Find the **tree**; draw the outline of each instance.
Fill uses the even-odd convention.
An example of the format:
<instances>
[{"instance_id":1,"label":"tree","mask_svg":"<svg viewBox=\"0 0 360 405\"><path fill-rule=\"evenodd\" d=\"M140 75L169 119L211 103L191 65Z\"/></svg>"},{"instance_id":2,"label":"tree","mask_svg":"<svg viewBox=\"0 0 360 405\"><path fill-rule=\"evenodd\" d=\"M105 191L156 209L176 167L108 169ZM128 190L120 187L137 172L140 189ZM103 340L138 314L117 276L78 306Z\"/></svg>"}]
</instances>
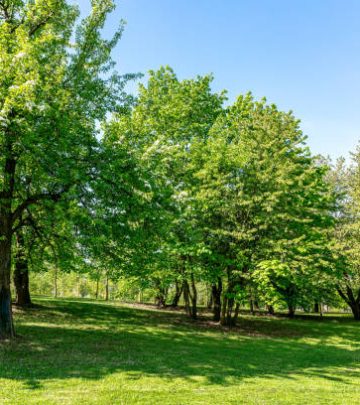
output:
<instances>
[{"instance_id":1,"label":"tree","mask_svg":"<svg viewBox=\"0 0 360 405\"><path fill-rule=\"evenodd\" d=\"M153 237L154 245L152 249L148 249L147 267L150 279L152 271L159 278L160 271L162 281L172 279L174 284L181 284L187 312L191 317L196 318L197 314L196 304L197 300L196 282L199 277L200 268L198 259L203 254L204 246L202 242L193 196L197 181L193 175L196 171L196 160L192 159L196 148L200 148L206 141L210 128L222 109L225 94L215 94L210 90L211 76L199 77L189 80L180 81L170 67L163 67L156 71L150 71L147 86L141 85L136 105L128 115L121 114L115 117L111 126L113 134L117 134L118 143L126 142L136 157L140 169L151 174L147 181L156 198L155 212L158 216L157 235ZM158 284L159 288L163 289L162 283ZM150 251L158 253L149 255Z\"/></svg>"},{"instance_id":2,"label":"tree","mask_svg":"<svg viewBox=\"0 0 360 405\"><path fill-rule=\"evenodd\" d=\"M0 274L0 338L6 338L14 336L11 308L10 279L12 256L12 243L14 232L29 222L28 210L32 207L54 203L65 209L76 201L83 192L87 191L86 185L96 163L98 149L97 122L105 118L106 113L117 108L124 98L124 80L116 74L110 73L113 65L110 56L111 51L121 36L121 27L110 41L102 39L100 33L107 15L115 7L111 0L93 0L91 14L76 27L77 8L68 4L65 0L20 1L4 1L0 3L0 50L2 62L0 80ZM75 44L72 37L75 29Z\"/></svg>"},{"instance_id":3,"label":"tree","mask_svg":"<svg viewBox=\"0 0 360 405\"><path fill-rule=\"evenodd\" d=\"M265 100L257 102L249 95L239 97L235 104L219 117L211 130L203 157L205 161L198 175L202 182L198 195L206 225L207 243L218 263L216 267L221 269L221 277L226 281L222 305L222 323L229 325L234 324L238 315L240 301L244 299L245 287L250 281L258 283L267 262L278 257L279 269L287 270L286 280L290 281L288 276L296 273L296 268L303 259L314 255L314 262L321 253L326 254L325 235L323 231L331 222L327 189L325 188L324 168L316 164L304 143L305 139L299 127L299 123L292 114L279 111L275 105L268 105ZM294 311L295 305L292 292L293 286L289 284L288 300L290 314ZM273 274L268 280L270 284L280 286Z\"/></svg>"},{"instance_id":4,"label":"tree","mask_svg":"<svg viewBox=\"0 0 360 405\"><path fill-rule=\"evenodd\" d=\"M333 187L338 197L338 203L337 210L333 212L337 220L334 234L336 242L335 249L335 253L338 259L336 268L338 276L337 281L337 290L339 295L350 308L355 320L360 320L360 147L352 155L352 164L347 168L344 159L339 159L334 168L329 180Z\"/></svg>"}]
</instances>

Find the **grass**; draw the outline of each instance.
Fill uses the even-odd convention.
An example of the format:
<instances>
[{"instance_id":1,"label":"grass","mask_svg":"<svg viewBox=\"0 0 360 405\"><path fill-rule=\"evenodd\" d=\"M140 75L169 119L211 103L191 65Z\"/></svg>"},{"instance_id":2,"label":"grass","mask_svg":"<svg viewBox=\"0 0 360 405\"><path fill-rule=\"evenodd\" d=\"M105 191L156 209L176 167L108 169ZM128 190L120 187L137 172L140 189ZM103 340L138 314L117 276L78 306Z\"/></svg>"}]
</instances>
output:
<instances>
[{"instance_id":1,"label":"grass","mask_svg":"<svg viewBox=\"0 0 360 405\"><path fill-rule=\"evenodd\" d=\"M23 312L17 310L16 325L19 337L16 341L0 343L0 404L161 404L356 404L360 403L360 325L347 317L299 318L292 320L282 318L241 316L239 330L225 331L208 321L193 323L177 312L157 311L147 308L135 308L124 305L72 300L46 300L37 300L37 307Z\"/></svg>"}]
</instances>

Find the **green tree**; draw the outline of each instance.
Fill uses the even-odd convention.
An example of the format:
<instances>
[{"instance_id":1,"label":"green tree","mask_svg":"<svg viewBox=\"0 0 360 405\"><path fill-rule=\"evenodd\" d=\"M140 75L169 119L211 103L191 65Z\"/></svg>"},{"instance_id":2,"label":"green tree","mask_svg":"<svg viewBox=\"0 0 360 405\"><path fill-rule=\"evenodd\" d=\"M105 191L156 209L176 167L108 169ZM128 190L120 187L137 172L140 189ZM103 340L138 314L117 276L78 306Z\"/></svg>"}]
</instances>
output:
<instances>
[{"instance_id":1,"label":"green tree","mask_svg":"<svg viewBox=\"0 0 360 405\"><path fill-rule=\"evenodd\" d=\"M244 299L245 287L251 280L257 284L269 260L276 260L281 264L277 268L287 280L296 272L296 266L305 258L326 253L325 236L323 231L331 222L328 197L324 179L324 168L316 164L304 143L305 139L299 127L299 123L291 113L284 113L278 110L275 105L268 105L264 100L257 102L249 95L238 97L237 102L218 118L211 131L204 155L205 159L203 167L198 174L202 182L198 195L207 227L207 238L209 247L216 260L216 276L220 275L226 282L222 305L222 323L229 324L236 322L240 301ZM267 278L269 288L280 287L277 279L274 276ZM289 312L293 315L294 303L289 299ZM302 280L306 284L306 276Z\"/></svg>"},{"instance_id":2,"label":"green tree","mask_svg":"<svg viewBox=\"0 0 360 405\"><path fill-rule=\"evenodd\" d=\"M337 209L334 213L336 218L335 237L336 242L335 251L337 258L337 290L340 296L350 308L356 320L360 320L360 147L352 155L352 164L347 166L344 159L339 159L334 168L330 177L330 181L338 197L338 204Z\"/></svg>"},{"instance_id":3,"label":"green tree","mask_svg":"<svg viewBox=\"0 0 360 405\"><path fill-rule=\"evenodd\" d=\"M28 210L35 205L42 205L48 202L61 204L64 209L84 191L88 177L92 173L98 150L97 122L103 119L108 111L115 110L124 97L124 80L111 72L113 64L109 54L121 36L121 27L110 41L101 38L101 31L107 15L114 7L112 0L93 0L91 14L76 27L76 19L79 13L76 7L70 5L64 0L40 0L36 1L0 1L0 44L1 64L0 87L0 287L0 334L1 338L14 336L11 311L10 278L12 255L12 241L14 232L28 221ZM75 41L72 36L75 31Z\"/></svg>"},{"instance_id":4,"label":"green tree","mask_svg":"<svg viewBox=\"0 0 360 405\"><path fill-rule=\"evenodd\" d=\"M148 182L157 198L158 226L153 248L147 251L158 252L148 257L147 269L157 275L154 279L173 280L174 285L178 285L178 290L184 293L187 311L192 317L196 317L196 282L198 270L198 258L204 253L193 196L197 181L193 174L196 172L195 148L201 148L205 143L210 129L216 118L222 110L222 105L225 98L224 94L216 94L211 91L211 76L199 77L189 80L180 81L169 67L163 67L156 71L150 71L147 85L141 85L135 107L129 115L119 115L112 124L120 142L128 142L130 147L134 152L141 168L151 175ZM159 288L159 296L163 296L163 283L157 283Z\"/></svg>"}]
</instances>

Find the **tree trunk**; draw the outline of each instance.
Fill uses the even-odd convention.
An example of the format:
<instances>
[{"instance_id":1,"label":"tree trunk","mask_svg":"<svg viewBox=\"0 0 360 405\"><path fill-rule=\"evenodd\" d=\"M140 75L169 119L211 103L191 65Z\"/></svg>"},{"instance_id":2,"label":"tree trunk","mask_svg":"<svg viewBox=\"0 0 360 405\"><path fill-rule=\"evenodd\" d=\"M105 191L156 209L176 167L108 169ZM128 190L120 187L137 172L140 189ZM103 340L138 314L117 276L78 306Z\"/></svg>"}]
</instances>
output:
<instances>
[{"instance_id":1,"label":"tree trunk","mask_svg":"<svg viewBox=\"0 0 360 405\"><path fill-rule=\"evenodd\" d=\"M234 291L235 283L233 282L229 282L228 285L226 293L224 295L222 311L220 323L227 326L231 327L231 326L235 325L236 320L234 316L233 318L235 300L234 295ZM238 306L237 315L238 316L239 307Z\"/></svg>"},{"instance_id":2,"label":"tree trunk","mask_svg":"<svg viewBox=\"0 0 360 405\"><path fill-rule=\"evenodd\" d=\"M353 303L355 304L351 306L352 314L353 312L354 319L359 321L360 319L360 307L359 303Z\"/></svg>"},{"instance_id":3,"label":"tree trunk","mask_svg":"<svg viewBox=\"0 0 360 405\"><path fill-rule=\"evenodd\" d=\"M271 305L267 305L267 311L269 315L275 315L274 307Z\"/></svg>"},{"instance_id":4,"label":"tree trunk","mask_svg":"<svg viewBox=\"0 0 360 405\"><path fill-rule=\"evenodd\" d=\"M185 311L187 315L191 316L190 301L190 297L189 286L187 280L184 280L183 283L183 291L184 303Z\"/></svg>"},{"instance_id":5,"label":"tree trunk","mask_svg":"<svg viewBox=\"0 0 360 405\"><path fill-rule=\"evenodd\" d=\"M212 287L211 285L210 295L208 292L208 287L206 287L206 292L207 304L207 308L210 312L213 308L213 305L214 303L212 291Z\"/></svg>"},{"instance_id":6,"label":"tree trunk","mask_svg":"<svg viewBox=\"0 0 360 405\"><path fill-rule=\"evenodd\" d=\"M109 278L107 274L106 277L105 292L105 300L108 301L109 299Z\"/></svg>"},{"instance_id":7,"label":"tree trunk","mask_svg":"<svg viewBox=\"0 0 360 405\"><path fill-rule=\"evenodd\" d=\"M161 308L165 308L166 306L167 293L167 289L165 288L161 285L161 281L157 279L155 282L157 290L157 294L155 298L155 302L158 307Z\"/></svg>"},{"instance_id":8,"label":"tree trunk","mask_svg":"<svg viewBox=\"0 0 360 405\"><path fill-rule=\"evenodd\" d=\"M295 310L296 310L295 306L292 306L294 305L288 303L288 314L289 318L294 318L295 314Z\"/></svg>"},{"instance_id":9,"label":"tree trunk","mask_svg":"<svg viewBox=\"0 0 360 405\"><path fill-rule=\"evenodd\" d=\"M212 289L213 309L213 319L215 322L219 322L221 318L221 302L222 286L222 282L221 278L218 278L218 283L212 285Z\"/></svg>"},{"instance_id":10,"label":"tree trunk","mask_svg":"<svg viewBox=\"0 0 360 405\"><path fill-rule=\"evenodd\" d=\"M13 338L15 334L14 330L12 314L11 297L10 283L11 265L11 234L9 233L4 237L0 239L0 339L4 339Z\"/></svg>"},{"instance_id":11,"label":"tree trunk","mask_svg":"<svg viewBox=\"0 0 360 405\"><path fill-rule=\"evenodd\" d=\"M252 298L250 298L249 302L250 312L253 316L255 314L254 307L254 302Z\"/></svg>"},{"instance_id":12,"label":"tree trunk","mask_svg":"<svg viewBox=\"0 0 360 405\"><path fill-rule=\"evenodd\" d=\"M190 296L192 304L191 309L191 316L193 319L197 319L197 292L194 275L192 273L191 276L191 291Z\"/></svg>"},{"instance_id":13,"label":"tree trunk","mask_svg":"<svg viewBox=\"0 0 360 405\"><path fill-rule=\"evenodd\" d=\"M24 248L25 250L23 235L19 232L17 235L17 250L15 260L15 266L13 278L16 294L16 305L22 307L27 307L32 305L29 288L29 277L28 262L25 253Z\"/></svg>"},{"instance_id":14,"label":"tree trunk","mask_svg":"<svg viewBox=\"0 0 360 405\"><path fill-rule=\"evenodd\" d=\"M13 138L11 133L5 134L5 146L6 150L4 166L4 174L0 190L0 279L0 339L6 339L15 337L12 313L12 305L10 284L11 274L12 242L14 215L13 217L12 207L15 184L16 164L16 160L13 153Z\"/></svg>"},{"instance_id":15,"label":"tree trunk","mask_svg":"<svg viewBox=\"0 0 360 405\"><path fill-rule=\"evenodd\" d=\"M319 302L317 301L314 302L314 307L313 312L315 313L319 313L320 311L319 306Z\"/></svg>"},{"instance_id":16,"label":"tree trunk","mask_svg":"<svg viewBox=\"0 0 360 405\"><path fill-rule=\"evenodd\" d=\"M183 286L180 285L178 281L175 281L175 294L172 301L171 306L175 308L176 307L177 307L183 290Z\"/></svg>"},{"instance_id":17,"label":"tree trunk","mask_svg":"<svg viewBox=\"0 0 360 405\"><path fill-rule=\"evenodd\" d=\"M96 283L96 289L95 296L96 300L98 300L99 292L99 278L97 278Z\"/></svg>"},{"instance_id":18,"label":"tree trunk","mask_svg":"<svg viewBox=\"0 0 360 405\"><path fill-rule=\"evenodd\" d=\"M195 283L195 280L193 275L191 275L191 283L189 284L187 280L183 280L183 293L185 304L185 310L186 314L190 316L193 319L197 319L197 291Z\"/></svg>"},{"instance_id":19,"label":"tree trunk","mask_svg":"<svg viewBox=\"0 0 360 405\"><path fill-rule=\"evenodd\" d=\"M354 319L360 321L360 290L358 291L356 299L353 290L348 286L346 286L346 292L342 291L341 288L338 288L338 292L341 297L348 305L350 307L354 317Z\"/></svg>"},{"instance_id":20,"label":"tree trunk","mask_svg":"<svg viewBox=\"0 0 360 405\"><path fill-rule=\"evenodd\" d=\"M54 273L54 297L57 298L58 296L58 271L56 267L55 266Z\"/></svg>"},{"instance_id":21,"label":"tree trunk","mask_svg":"<svg viewBox=\"0 0 360 405\"><path fill-rule=\"evenodd\" d=\"M236 325L238 318L240 309L240 305L237 301L235 308L233 319L233 325Z\"/></svg>"}]
</instances>

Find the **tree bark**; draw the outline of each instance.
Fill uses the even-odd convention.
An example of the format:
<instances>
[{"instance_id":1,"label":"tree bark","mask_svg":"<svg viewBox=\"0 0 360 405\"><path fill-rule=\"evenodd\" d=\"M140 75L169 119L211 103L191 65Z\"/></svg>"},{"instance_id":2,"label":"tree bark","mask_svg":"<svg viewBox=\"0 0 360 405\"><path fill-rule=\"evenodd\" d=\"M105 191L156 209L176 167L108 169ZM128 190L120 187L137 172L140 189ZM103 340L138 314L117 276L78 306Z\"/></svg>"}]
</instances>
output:
<instances>
[{"instance_id":1,"label":"tree bark","mask_svg":"<svg viewBox=\"0 0 360 405\"><path fill-rule=\"evenodd\" d=\"M172 301L171 306L175 308L177 307L183 291L183 286L177 281L175 281L175 293Z\"/></svg>"},{"instance_id":2,"label":"tree bark","mask_svg":"<svg viewBox=\"0 0 360 405\"><path fill-rule=\"evenodd\" d=\"M213 319L215 322L219 322L221 318L221 303L222 285L222 281L220 277L219 276L217 284L213 284L212 287L213 310Z\"/></svg>"},{"instance_id":3,"label":"tree bark","mask_svg":"<svg viewBox=\"0 0 360 405\"><path fill-rule=\"evenodd\" d=\"M319 313L320 311L319 306L319 302L317 301L314 302L314 307L313 312L315 313Z\"/></svg>"},{"instance_id":4,"label":"tree bark","mask_svg":"<svg viewBox=\"0 0 360 405\"><path fill-rule=\"evenodd\" d=\"M32 305L29 287L29 274L28 263L25 252L24 239L22 233L18 231L17 236L17 249L15 259L15 265L13 278L16 294L16 305L22 307L28 307Z\"/></svg>"},{"instance_id":5,"label":"tree bark","mask_svg":"<svg viewBox=\"0 0 360 405\"><path fill-rule=\"evenodd\" d=\"M16 162L13 156L12 138L11 134L7 134L6 138L6 157L4 167L3 186L0 190L0 339L4 339L13 338L15 334L14 329L12 313L12 307L10 283L11 275L12 242L13 226L13 220L12 205L15 182Z\"/></svg>"},{"instance_id":6,"label":"tree bark","mask_svg":"<svg viewBox=\"0 0 360 405\"><path fill-rule=\"evenodd\" d=\"M190 296L192 304L191 311L191 316L193 319L197 319L197 292L194 275L192 273L191 276L191 291Z\"/></svg>"},{"instance_id":7,"label":"tree bark","mask_svg":"<svg viewBox=\"0 0 360 405\"><path fill-rule=\"evenodd\" d=\"M193 319L197 319L197 291L193 274L192 273L190 283L186 280L183 281L183 293L185 304L185 313Z\"/></svg>"},{"instance_id":8,"label":"tree bark","mask_svg":"<svg viewBox=\"0 0 360 405\"><path fill-rule=\"evenodd\" d=\"M346 286L346 290L345 292L340 288L338 288L338 292L340 296L348 305L351 309L353 316L355 320L360 321L360 290L358 291L356 299L353 290L348 286Z\"/></svg>"},{"instance_id":9,"label":"tree bark","mask_svg":"<svg viewBox=\"0 0 360 405\"><path fill-rule=\"evenodd\" d=\"M0 238L0 339L6 339L13 338L15 334L14 329L12 314L11 292L10 287L11 259L11 236L9 233L6 238Z\"/></svg>"},{"instance_id":10,"label":"tree bark","mask_svg":"<svg viewBox=\"0 0 360 405\"><path fill-rule=\"evenodd\" d=\"M189 294L190 296L189 290L189 286L187 280L184 280L183 283L183 289L184 305L185 313L190 316L191 316L190 301L190 299Z\"/></svg>"},{"instance_id":11,"label":"tree bark","mask_svg":"<svg viewBox=\"0 0 360 405\"><path fill-rule=\"evenodd\" d=\"M228 327L234 326L236 321L235 316L233 316L236 312L234 314L234 308L235 302L234 293L235 283L236 282L232 281L227 283L229 284L228 285L226 293L224 295L223 304L220 323L223 325L230 326ZM238 315L239 308L238 306L236 318Z\"/></svg>"}]
</instances>

